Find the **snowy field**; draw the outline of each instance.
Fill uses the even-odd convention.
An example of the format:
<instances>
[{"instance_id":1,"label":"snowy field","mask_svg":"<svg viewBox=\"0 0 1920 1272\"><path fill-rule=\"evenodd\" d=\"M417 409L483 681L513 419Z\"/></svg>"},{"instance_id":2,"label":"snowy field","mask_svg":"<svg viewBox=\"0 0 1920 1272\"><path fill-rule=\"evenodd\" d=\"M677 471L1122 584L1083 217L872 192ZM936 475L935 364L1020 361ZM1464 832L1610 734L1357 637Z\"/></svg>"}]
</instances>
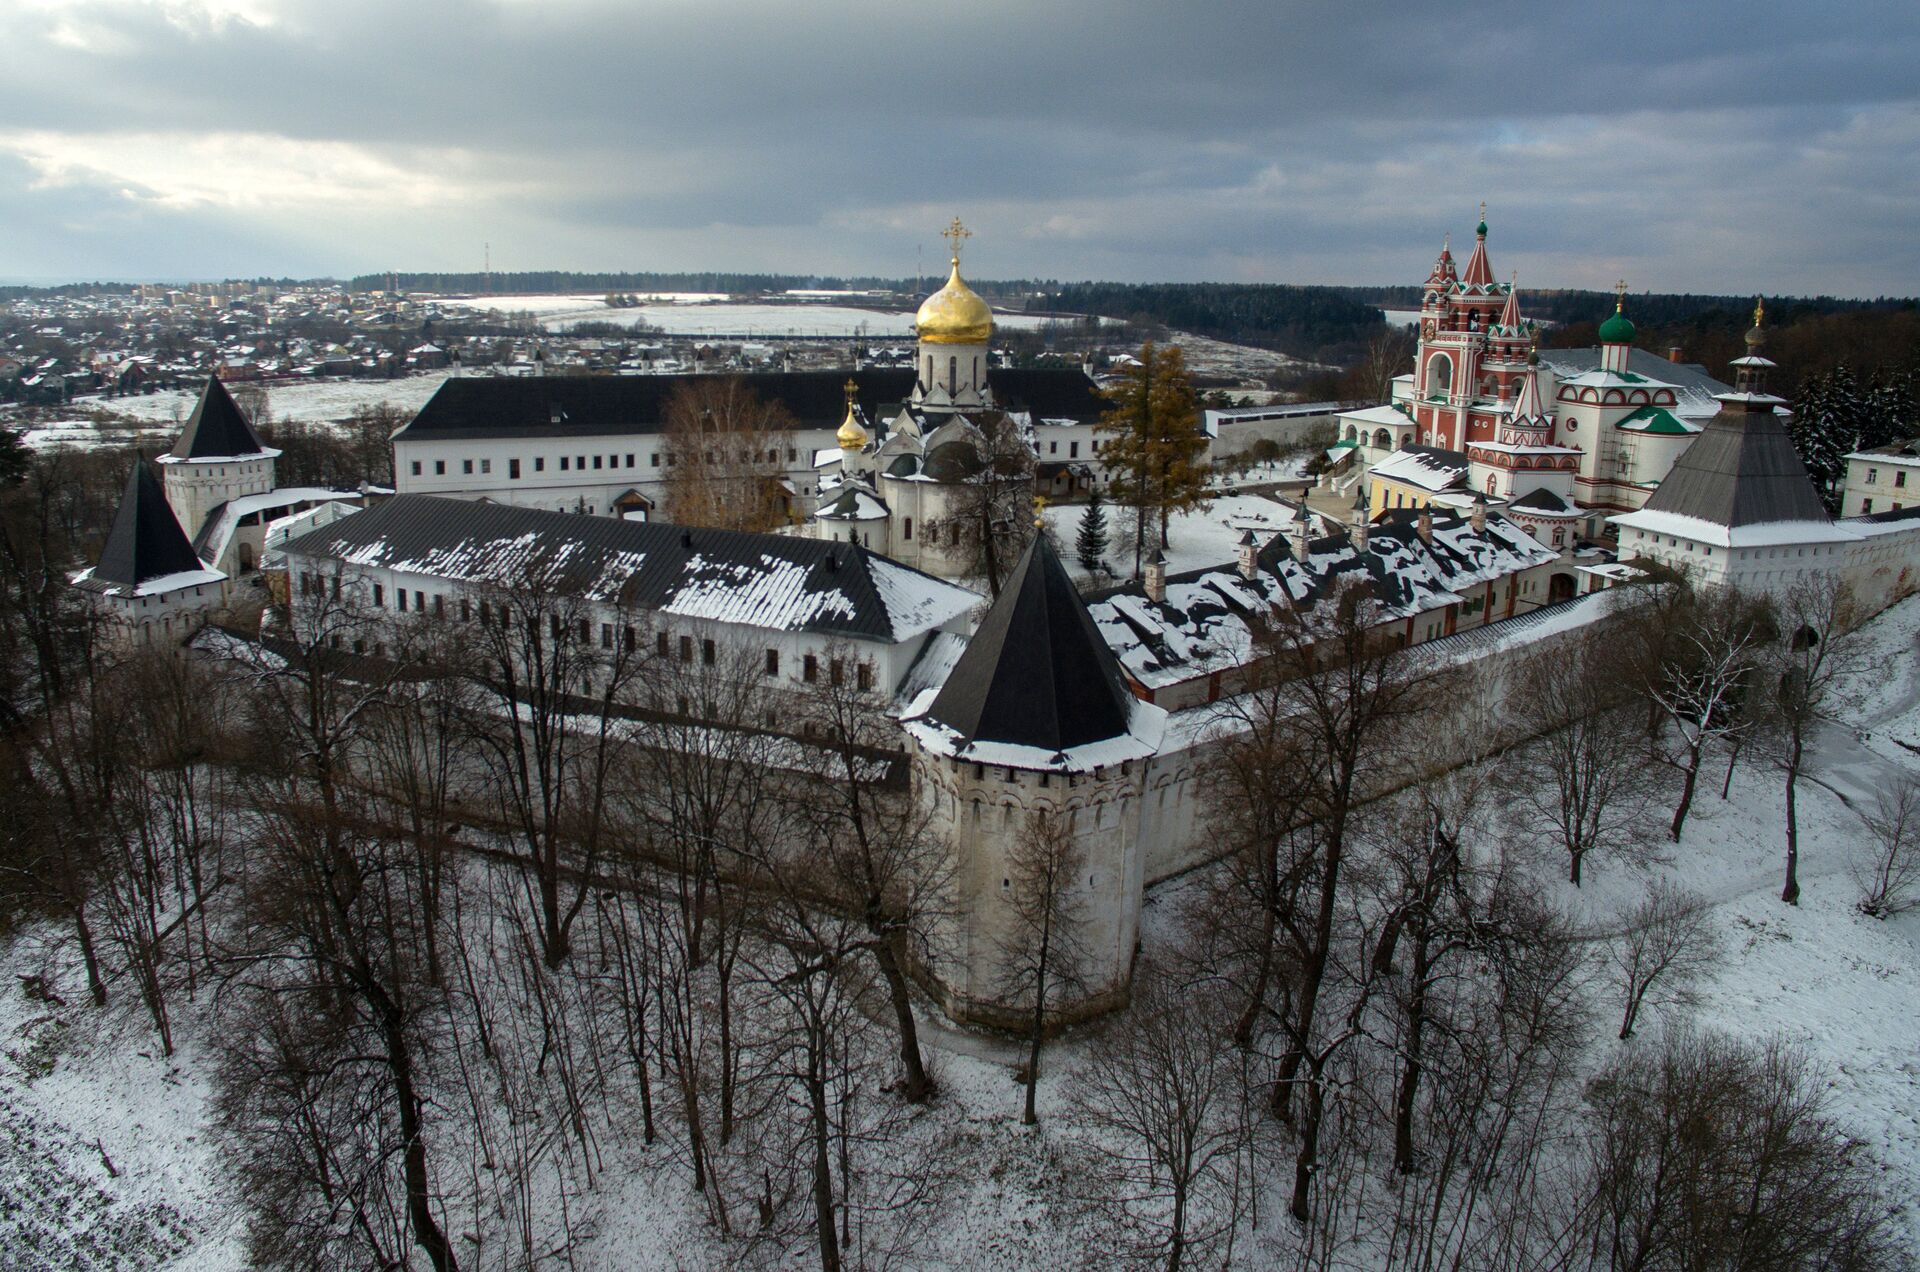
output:
<instances>
[{"instance_id":1,"label":"snowy field","mask_svg":"<svg viewBox=\"0 0 1920 1272\"><path fill-rule=\"evenodd\" d=\"M266 385L273 420L319 422L343 420L361 408L386 403L410 415L419 410L449 376L449 371L442 370L396 379L386 379L292 382ZM196 390L120 398L80 398L74 404L95 406L140 420L171 425L189 415L200 393Z\"/></svg>"},{"instance_id":2,"label":"snowy field","mask_svg":"<svg viewBox=\"0 0 1920 1272\"><path fill-rule=\"evenodd\" d=\"M1783 814L1779 775L1762 763L1742 763L1723 802L1716 768L1704 786L1682 843L1645 868L1597 858L1581 890L1561 881L1558 856L1540 854L1538 887L1602 940L1653 877L1671 879L1706 897L1726 958L1693 1007L1659 1007L1632 1044L1612 1040L1617 1014L1599 971L1592 1066L1685 1020L1747 1038L1784 1037L1804 1044L1821 1062L1834 1116L1873 1150L1914 1266L1920 1262L1920 912L1883 922L1858 915L1846 865L1861 841L1856 813L1895 777L1919 771L1920 677L1920 598L1885 613L1868 630L1894 671L1858 683L1846 726L1821 731L1802 790L1802 904L1779 902ZM245 1266L239 1211L210 1130L211 1029L204 999L179 1011L180 1053L163 1062L125 984L108 1012L91 1011L72 960L49 952L45 929L29 929L0 950L0 1266L233 1270ZM1073 1041L1051 1050L1040 1086L1040 1127L1019 1126L1015 1047L929 1023L923 1034L943 1092L900 1129L902 1149L951 1171L954 1191L916 1250L913 1265L978 1271L1082 1265L1090 1222L1070 1194L1088 1166L1084 1137L1069 1124L1066 1094L1093 1044ZM728 1265L734 1255L714 1237L682 1166L635 1135L606 1140L595 1186L570 1196L580 1240L568 1267L696 1269ZM1293 1265L1276 1171L1261 1233L1245 1242L1235 1266ZM1149 897L1149 954L1201 877L1189 877ZM29 999L19 978L51 969L65 1007ZM1510 820L1505 831L1524 850L1530 831ZM1261 512L1222 501L1228 518ZM1200 528L1184 535L1202 553Z\"/></svg>"},{"instance_id":3,"label":"snowy field","mask_svg":"<svg viewBox=\"0 0 1920 1272\"><path fill-rule=\"evenodd\" d=\"M631 326L645 324L673 336L740 335L769 338L842 337L860 335L907 341L912 340L912 313L833 304L780 305L727 302L725 298L677 292L644 298L651 302L635 308L613 308L597 295L465 298L445 303L478 310L496 309L504 313L531 310L549 331L566 331L583 322L603 322ZM996 313L995 324L1002 328L1040 328L1052 319Z\"/></svg>"}]
</instances>

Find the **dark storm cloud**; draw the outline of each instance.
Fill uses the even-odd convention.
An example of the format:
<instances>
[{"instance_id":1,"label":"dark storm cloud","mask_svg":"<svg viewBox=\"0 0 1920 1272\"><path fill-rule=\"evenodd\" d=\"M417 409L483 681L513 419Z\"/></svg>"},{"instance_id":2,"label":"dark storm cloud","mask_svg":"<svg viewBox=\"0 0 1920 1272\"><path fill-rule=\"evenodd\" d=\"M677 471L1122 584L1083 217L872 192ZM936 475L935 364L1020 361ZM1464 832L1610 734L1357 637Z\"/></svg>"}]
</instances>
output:
<instances>
[{"instance_id":1,"label":"dark storm cloud","mask_svg":"<svg viewBox=\"0 0 1920 1272\"><path fill-rule=\"evenodd\" d=\"M1327 4L1022 4L352 3L263 0L19 0L0 70L0 212L31 228L0 244L0 273L228 273L476 265L483 239L511 266L776 268L906 273L940 247L933 230L956 210L976 226L975 271L998 276L1409 281L1420 275L1444 230L1466 231L1480 197L1491 203L1498 265L1541 284L1602 284L1621 272L1645 287L1892 292L1920 291L1920 16L1914 5L1692 4L1426 6Z\"/></svg>"}]
</instances>

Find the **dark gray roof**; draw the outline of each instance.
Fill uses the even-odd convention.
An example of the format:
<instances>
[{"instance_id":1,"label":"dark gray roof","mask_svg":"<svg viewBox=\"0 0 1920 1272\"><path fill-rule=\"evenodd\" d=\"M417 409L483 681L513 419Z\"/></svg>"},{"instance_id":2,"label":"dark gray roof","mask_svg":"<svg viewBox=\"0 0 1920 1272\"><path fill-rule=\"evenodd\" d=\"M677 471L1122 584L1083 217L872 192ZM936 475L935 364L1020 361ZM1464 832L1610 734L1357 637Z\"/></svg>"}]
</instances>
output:
<instances>
[{"instance_id":1,"label":"dark gray roof","mask_svg":"<svg viewBox=\"0 0 1920 1272\"><path fill-rule=\"evenodd\" d=\"M136 459L111 529L89 579L98 583L112 583L135 587L162 576L204 569L146 463Z\"/></svg>"},{"instance_id":2,"label":"dark gray roof","mask_svg":"<svg viewBox=\"0 0 1920 1272\"><path fill-rule=\"evenodd\" d=\"M959 732L963 743L996 741L1056 752L1128 734L1132 701L1119 666L1044 534L1036 536L924 716Z\"/></svg>"},{"instance_id":3,"label":"dark gray roof","mask_svg":"<svg viewBox=\"0 0 1920 1272\"><path fill-rule=\"evenodd\" d=\"M262 454L265 447L220 380L210 376L196 405L170 455L182 459L205 459Z\"/></svg>"},{"instance_id":4,"label":"dark gray roof","mask_svg":"<svg viewBox=\"0 0 1920 1272\"><path fill-rule=\"evenodd\" d=\"M1711 419L1683 453L1644 505L1645 510L1688 516L1729 528L1759 523L1790 521L1826 521L1831 520L1782 424L1782 418L1770 408L1748 410L1733 402Z\"/></svg>"},{"instance_id":5,"label":"dark gray roof","mask_svg":"<svg viewBox=\"0 0 1920 1272\"><path fill-rule=\"evenodd\" d=\"M1699 399L1709 399L1729 391L1732 387L1711 375L1703 365L1695 363L1677 363L1650 351L1634 348L1629 351L1628 370L1634 374L1674 385ZM1602 349L1596 346L1583 348L1544 348L1539 351L1540 359L1563 378L1598 368L1601 364Z\"/></svg>"},{"instance_id":6,"label":"dark gray roof","mask_svg":"<svg viewBox=\"0 0 1920 1272\"><path fill-rule=\"evenodd\" d=\"M499 436L588 436L659 432L665 428L669 402L683 385L739 379L764 401L782 404L802 429L836 429L846 411L844 384L851 377L857 384L857 398L870 419L890 416L914 388L914 369L865 368L850 373L844 370L716 375L487 377L449 379L396 436L411 440L427 438L458 440ZM1082 371L1070 368L995 369L988 377L997 403L1003 408L1051 418L1096 419L1107 405Z\"/></svg>"},{"instance_id":7,"label":"dark gray roof","mask_svg":"<svg viewBox=\"0 0 1920 1272\"><path fill-rule=\"evenodd\" d=\"M790 536L684 527L671 524L586 516L449 498L403 494L290 541L284 550L292 557L316 557L481 585L521 586L530 578L555 581L595 599L713 621L894 641L909 638L966 612L980 599L975 594L853 545Z\"/></svg>"},{"instance_id":8,"label":"dark gray roof","mask_svg":"<svg viewBox=\"0 0 1920 1272\"><path fill-rule=\"evenodd\" d=\"M1557 513L1564 513L1574 511L1572 507L1558 494L1542 486L1512 501L1511 508Z\"/></svg>"}]
</instances>

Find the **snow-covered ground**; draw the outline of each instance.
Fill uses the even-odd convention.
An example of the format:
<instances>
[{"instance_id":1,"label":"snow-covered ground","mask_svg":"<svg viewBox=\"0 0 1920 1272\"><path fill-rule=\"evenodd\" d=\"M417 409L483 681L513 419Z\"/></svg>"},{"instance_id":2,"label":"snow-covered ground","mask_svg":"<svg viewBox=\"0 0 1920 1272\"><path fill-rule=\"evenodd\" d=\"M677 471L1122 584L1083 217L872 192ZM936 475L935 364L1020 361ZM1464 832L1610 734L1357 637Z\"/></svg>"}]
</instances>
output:
<instances>
[{"instance_id":1,"label":"snow-covered ground","mask_svg":"<svg viewBox=\"0 0 1920 1272\"><path fill-rule=\"evenodd\" d=\"M1169 574L1236 562L1240 536L1250 528L1263 543L1292 523L1289 509L1271 498L1258 495L1228 494L1211 499L1205 508L1173 514L1169 519L1167 555ZM1133 567L1132 534L1124 509L1106 503L1109 542L1105 560L1117 578L1131 577ZM1082 573L1073 557L1085 504L1048 506L1043 513L1073 573ZM1287 467L1284 463L1274 469L1276 475Z\"/></svg>"},{"instance_id":2,"label":"snow-covered ground","mask_svg":"<svg viewBox=\"0 0 1920 1272\"><path fill-rule=\"evenodd\" d=\"M881 339L912 340L912 313L837 304L766 304L729 302L724 296L688 293L659 293L640 297L646 303L632 308L608 307L604 295L483 297L451 299L446 304L483 311L532 312L549 331L566 331L583 322L604 322L629 326L646 325L672 336L743 335L770 338L838 337L868 334ZM1036 328L1054 320L1024 315L995 313L995 324L1002 328Z\"/></svg>"},{"instance_id":3,"label":"snow-covered ground","mask_svg":"<svg viewBox=\"0 0 1920 1272\"><path fill-rule=\"evenodd\" d=\"M1920 913L1880 922L1857 914L1846 863L1862 844L1856 812L1893 779L1920 770L1920 756L1901 744L1920 738L1920 598L1885 613L1867 629L1892 670L1862 677L1843 726L1821 731L1801 793L1803 902L1795 908L1779 902L1784 823L1780 775L1760 762L1742 762L1723 802L1716 771L1704 787L1682 842L1649 868L1596 859L1581 890L1560 881L1557 858L1542 858L1538 886L1597 933L1608 932L1654 877L1667 877L1706 897L1727 956L1693 1008L1660 1007L1641 1037L1684 1018L1746 1039L1782 1036L1801 1042L1824 1066L1833 1115L1874 1152L1911 1258L1920 1260ZM0 1263L25 1266L227 1268L244 1266L238 1203L221 1173L208 1108L212 1042L203 1006L180 1010L180 1054L162 1061L135 1007L93 1012L70 964L59 962L64 1008L29 999L18 978L45 967L42 929L31 929L0 950L0 1198ZM1019 1127L1014 1047L930 1023L924 1035L943 1088L936 1105L907 1119L902 1148L955 1173L954 1190L914 1258L915 1265L991 1269L1079 1264L1090 1220L1071 1203L1074 1172L1083 1168L1063 1093L1094 1044L1071 1041L1052 1050L1040 1088L1041 1127ZM728 1262L678 1164L633 1136L608 1140L596 1190L570 1197L583 1241L572 1253L572 1267L701 1268ZM1590 1060L1596 1066L1624 1045L1611 1038L1617 1020L1602 977ZM40 1241L110 1232L106 1258L20 1244L30 1229ZM1149 898L1148 945L1163 934L1187 879ZM1264 1251L1250 1242L1245 1256L1257 1264ZM121 984L117 1005L134 998Z\"/></svg>"},{"instance_id":4,"label":"snow-covered ground","mask_svg":"<svg viewBox=\"0 0 1920 1272\"><path fill-rule=\"evenodd\" d=\"M343 420L361 408L386 403L410 415L419 410L449 376L449 371L441 370L395 379L360 379L288 382L265 385L273 420L322 422ZM96 406L140 420L169 424L185 419L198 399L198 387L192 390L121 398L77 399L75 404Z\"/></svg>"}]
</instances>

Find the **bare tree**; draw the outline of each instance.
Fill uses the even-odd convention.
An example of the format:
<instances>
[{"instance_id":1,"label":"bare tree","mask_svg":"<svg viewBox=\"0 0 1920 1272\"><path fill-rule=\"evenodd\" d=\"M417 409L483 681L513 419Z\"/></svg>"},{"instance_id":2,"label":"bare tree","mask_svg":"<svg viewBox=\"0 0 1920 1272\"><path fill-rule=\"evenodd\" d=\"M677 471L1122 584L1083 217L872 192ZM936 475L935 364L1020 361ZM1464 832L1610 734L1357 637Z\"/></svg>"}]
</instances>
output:
<instances>
[{"instance_id":1,"label":"bare tree","mask_svg":"<svg viewBox=\"0 0 1920 1272\"><path fill-rule=\"evenodd\" d=\"M1731 739L1754 718L1742 710L1742 699L1760 662L1765 630L1763 609L1735 591L1699 595L1681 617L1664 659L1655 670L1649 693L1653 706L1672 728L1661 759L1682 773L1682 788L1668 832L1678 842L1694 798L1700 766L1710 746Z\"/></svg>"},{"instance_id":2,"label":"bare tree","mask_svg":"<svg viewBox=\"0 0 1920 1272\"><path fill-rule=\"evenodd\" d=\"M920 1050L907 972L915 961L929 962L929 946L950 872L949 856L930 825L933 810L911 797L895 727L869 673L858 670L856 651L841 642L825 651L828 668L856 666L856 673L818 676L801 703L807 745L800 762L801 771L819 780L799 788L805 796L796 811L809 827L809 849L800 864L828 893L830 901L859 916L867 934L859 949L871 957L887 990L898 1034L903 1093L909 1102L923 1102L933 1091Z\"/></svg>"},{"instance_id":3,"label":"bare tree","mask_svg":"<svg viewBox=\"0 0 1920 1272\"><path fill-rule=\"evenodd\" d=\"M950 536L957 532L973 569L986 577L991 595L997 597L1002 582L1034 535L1033 503L1035 462L1033 446L1026 432L1010 415L996 412L982 415L973 423L977 431L972 458L961 460L965 471L949 500L946 524Z\"/></svg>"},{"instance_id":4,"label":"bare tree","mask_svg":"<svg viewBox=\"0 0 1920 1272\"><path fill-rule=\"evenodd\" d=\"M1771 714L1777 724L1772 755L1785 780L1786 822L1786 867L1781 899L1790 905L1798 902L1799 825L1797 795L1810 733L1823 721L1831 718L1846 685L1853 683L1867 659L1849 585L1837 576L1806 577L1792 585L1781 599L1778 616L1782 638L1771 647L1764 672L1774 681Z\"/></svg>"},{"instance_id":5,"label":"bare tree","mask_svg":"<svg viewBox=\"0 0 1920 1272\"><path fill-rule=\"evenodd\" d=\"M1154 968L1138 973L1131 1010L1111 1027L1071 1085L1070 1098L1082 1124L1096 1133L1095 1154L1109 1169L1102 1179L1104 1201L1124 1226L1141 1235L1131 1253L1151 1257L1173 1272L1192 1262L1211 1261L1241 1216L1242 1190L1251 1186L1245 1175L1246 1126L1241 1114L1242 1076L1239 1055L1222 1026L1231 1026L1232 1007L1215 986L1173 983Z\"/></svg>"},{"instance_id":6,"label":"bare tree","mask_svg":"<svg viewBox=\"0 0 1920 1272\"><path fill-rule=\"evenodd\" d=\"M677 524L761 532L789 522L789 502L781 482L789 468L782 455L792 444L797 423L782 402L760 398L741 377L703 377L681 384L668 402L665 413L668 454L672 465L666 475L666 517Z\"/></svg>"},{"instance_id":7,"label":"bare tree","mask_svg":"<svg viewBox=\"0 0 1920 1272\"><path fill-rule=\"evenodd\" d=\"M645 659L641 619L627 607L591 595L550 561L529 561L517 575L452 598L469 615L462 627L470 651L463 661L480 692L472 730L491 772L493 793L529 877L530 897L544 960L557 969L570 953L570 931L590 892L591 879L608 846L609 778L619 747L618 707L629 695Z\"/></svg>"},{"instance_id":8,"label":"bare tree","mask_svg":"<svg viewBox=\"0 0 1920 1272\"><path fill-rule=\"evenodd\" d=\"M1908 911L1920 900L1915 891L1920 891L1920 780L1908 774L1877 791L1873 812L1859 814L1870 838L1863 851L1857 851L1850 864L1861 897L1857 905L1862 913L1880 918Z\"/></svg>"},{"instance_id":9,"label":"bare tree","mask_svg":"<svg viewBox=\"0 0 1920 1272\"><path fill-rule=\"evenodd\" d=\"M1532 812L1556 833L1567 855L1570 882L1581 885L1584 861L1590 854L1630 849L1640 841L1654 793L1641 734L1624 705L1626 668L1610 626L1578 637L1572 647L1533 656L1520 675L1520 699L1530 721L1543 735L1529 746L1520 796Z\"/></svg>"},{"instance_id":10,"label":"bare tree","mask_svg":"<svg viewBox=\"0 0 1920 1272\"><path fill-rule=\"evenodd\" d=\"M1836 1128L1826 1110L1825 1082L1805 1057L1780 1043L1753 1045L1707 1035L1671 1035L1655 1051L1623 1053L1589 1088L1583 1196L1575 1203L1585 1217L1582 1266L1651 1272L1720 1268L1773 1272L1812 1268L1873 1272L1900 1264L1889 1242L1889 1209L1876 1192L1875 1167L1863 1146Z\"/></svg>"},{"instance_id":11,"label":"bare tree","mask_svg":"<svg viewBox=\"0 0 1920 1272\"><path fill-rule=\"evenodd\" d=\"M1086 918L1084 897L1074 882L1084 870L1084 849L1061 816L1051 810L1033 810L1007 856L1009 922L1001 942L1002 998L1028 1014L1028 1061L1024 1074L1023 1125L1037 1123L1035 1095L1048 1011L1057 997L1079 985L1086 954L1081 930Z\"/></svg>"},{"instance_id":12,"label":"bare tree","mask_svg":"<svg viewBox=\"0 0 1920 1272\"><path fill-rule=\"evenodd\" d=\"M1625 930L1612 948L1612 958L1622 980L1624 1010L1618 1036L1622 1041L1631 1037L1641 1009L1649 1003L1681 999L1718 961L1719 949L1708 911L1698 898L1660 879L1650 884L1645 898L1626 915Z\"/></svg>"}]
</instances>

